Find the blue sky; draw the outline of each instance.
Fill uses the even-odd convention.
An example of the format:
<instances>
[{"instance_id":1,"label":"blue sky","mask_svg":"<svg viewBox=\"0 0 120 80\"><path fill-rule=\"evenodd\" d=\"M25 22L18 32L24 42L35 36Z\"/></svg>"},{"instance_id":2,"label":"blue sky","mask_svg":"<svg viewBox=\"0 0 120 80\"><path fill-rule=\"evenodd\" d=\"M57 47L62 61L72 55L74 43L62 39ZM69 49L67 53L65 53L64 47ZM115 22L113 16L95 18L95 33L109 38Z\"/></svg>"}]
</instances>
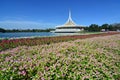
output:
<instances>
[{"instance_id":1,"label":"blue sky","mask_svg":"<svg viewBox=\"0 0 120 80\"><path fill-rule=\"evenodd\" d=\"M111 24L114 23L119 23L120 21L120 0L0 0L0 27L7 29L40 29L51 28L55 28L56 25L61 25L65 23L68 17L68 13L69 9L71 10L72 14L72 18L75 23L76 21L76 24L83 25L87 26L91 24L96 24L101 25L105 23Z\"/></svg>"}]
</instances>

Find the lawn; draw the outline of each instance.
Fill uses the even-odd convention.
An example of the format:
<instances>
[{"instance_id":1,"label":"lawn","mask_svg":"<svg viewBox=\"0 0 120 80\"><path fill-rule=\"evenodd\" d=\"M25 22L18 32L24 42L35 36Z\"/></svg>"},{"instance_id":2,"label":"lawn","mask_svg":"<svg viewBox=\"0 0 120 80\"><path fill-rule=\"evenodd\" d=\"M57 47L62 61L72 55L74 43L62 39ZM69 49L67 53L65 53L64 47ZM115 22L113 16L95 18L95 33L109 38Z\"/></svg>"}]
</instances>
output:
<instances>
[{"instance_id":1,"label":"lawn","mask_svg":"<svg viewBox=\"0 0 120 80\"><path fill-rule=\"evenodd\" d=\"M62 41L56 43L44 44L28 46L27 45L17 46L16 47L12 49L13 48L3 51L0 52L0 80L51 80L49 79L58 80L119 80L120 78L120 34L114 34L116 35L102 36L89 38L85 39L67 40L66 42Z\"/></svg>"}]
</instances>

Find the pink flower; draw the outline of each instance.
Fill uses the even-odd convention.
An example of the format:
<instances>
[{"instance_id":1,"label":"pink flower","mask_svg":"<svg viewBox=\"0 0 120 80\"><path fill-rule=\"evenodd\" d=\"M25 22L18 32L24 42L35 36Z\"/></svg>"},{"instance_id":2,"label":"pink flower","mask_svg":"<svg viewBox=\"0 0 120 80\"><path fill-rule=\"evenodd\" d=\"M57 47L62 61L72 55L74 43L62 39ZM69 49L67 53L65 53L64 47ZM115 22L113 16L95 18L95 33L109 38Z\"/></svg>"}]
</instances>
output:
<instances>
[{"instance_id":1,"label":"pink flower","mask_svg":"<svg viewBox=\"0 0 120 80\"><path fill-rule=\"evenodd\" d=\"M45 80L42 76L41 80Z\"/></svg>"},{"instance_id":2,"label":"pink flower","mask_svg":"<svg viewBox=\"0 0 120 80\"><path fill-rule=\"evenodd\" d=\"M6 61L10 61L10 57L6 57L5 60Z\"/></svg>"},{"instance_id":3,"label":"pink flower","mask_svg":"<svg viewBox=\"0 0 120 80\"><path fill-rule=\"evenodd\" d=\"M26 71L24 70L20 73L25 76L26 75Z\"/></svg>"},{"instance_id":4,"label":"pink flower","mask_svg":"<svg viewBox=\"0 0 120 80\"><path fill-rule=\"evenodd\" d=\"M49 67L46 66L45 69L47 72L49 69Z\"/></svg>"}]
</instances>

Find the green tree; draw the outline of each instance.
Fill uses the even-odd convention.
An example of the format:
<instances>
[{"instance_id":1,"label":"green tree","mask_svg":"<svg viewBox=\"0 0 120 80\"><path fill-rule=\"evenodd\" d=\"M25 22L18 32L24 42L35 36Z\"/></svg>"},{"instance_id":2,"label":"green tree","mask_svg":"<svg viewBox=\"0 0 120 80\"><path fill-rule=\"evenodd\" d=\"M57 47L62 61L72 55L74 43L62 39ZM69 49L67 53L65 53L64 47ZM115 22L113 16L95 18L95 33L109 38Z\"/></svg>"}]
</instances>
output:
<instances>
[{"instance_id":1,"label":"green tree","mask_svg":"<svg viewBox=\"0 0 120 80\"><path fill-rule=\"evenodd\" d=\"M91 24L89 27L88 31L92 31L95 32L100 31L100 27L96 24Z\"/></svg>"},{"instance_id":2,"label":"green tree","mask_svg":"<svg viewBox=\"0 0 120 80\"><path fill-rule=\"evenodd\" d=\"M108 28L109 31L114 31L114 27L111 25L109 25Z\"/></svg>"},{"instance_id":3,"label":"green tree","mask_svg":"<svg viewBox=\"0 0 120 80\"><path fill-rule=\"evenodd\" d=\"M103 24L101 27L101 29L105 29L107 31L109 28L109 24Z\"/></svg>"},{"instance_id":4,"label":"green tree","mask_svg":"<svg viewBox=\"0 0 120 80\"><path fill-rule=\"evenodd\" d=\"M5 31L6 33L6 30L2 28L0 28L0 32L4 33Z\"/></svg>"}]
</instances>

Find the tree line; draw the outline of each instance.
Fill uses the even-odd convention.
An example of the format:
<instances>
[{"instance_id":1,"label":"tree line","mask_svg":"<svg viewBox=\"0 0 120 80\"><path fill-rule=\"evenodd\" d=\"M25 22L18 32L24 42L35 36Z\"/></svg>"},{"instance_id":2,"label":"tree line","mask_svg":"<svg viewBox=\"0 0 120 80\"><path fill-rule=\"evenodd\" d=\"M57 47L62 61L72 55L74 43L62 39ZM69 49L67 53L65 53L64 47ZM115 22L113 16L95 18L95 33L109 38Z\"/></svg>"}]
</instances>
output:
<instances>
[{"instance_id":1,"label":"tree line","mask_svg":"<svg viewBox=\"0 0 120 80\"><path fill-rule=\"evenodd\" d=\"M0 28L0 32L4 33L7 32L50 32L51 30L55 30L51 28L47 29L6 29Z\"/></svg>"},{"instance_id":2,"label":"tree line","mask_svg":"<svg viewBox=\"0 0 120 80\"><path fill-rule=\"evenodd\" d=\"M84 27L85 32L86 31L93 32L98 32L103 30L104 31L115 31L120 30L120 23L115 23L117 24L104 24L100 26L96 24L91 24L90 26L86 27ZM4 32L2 33L7 32L50 32L52 30L56 30L51 28L47 29L23 29L25 30L17 29L12 29L12 30L0 28L0 32Z\"/></svg>"},{"instance_id":3,"label":"tree line","mask_svg":"<svg viewBox=\"0 0 120 80\"><path fill-rule=\"evenodd\" d=\"M104 24L100 26L96 24L91 24L90 26L83 28L87 31L94 32L98 32L103 30L104 31L115 31L120 30L120 23L115 23L117 24Z\"/></svg>"}]
</instances>

